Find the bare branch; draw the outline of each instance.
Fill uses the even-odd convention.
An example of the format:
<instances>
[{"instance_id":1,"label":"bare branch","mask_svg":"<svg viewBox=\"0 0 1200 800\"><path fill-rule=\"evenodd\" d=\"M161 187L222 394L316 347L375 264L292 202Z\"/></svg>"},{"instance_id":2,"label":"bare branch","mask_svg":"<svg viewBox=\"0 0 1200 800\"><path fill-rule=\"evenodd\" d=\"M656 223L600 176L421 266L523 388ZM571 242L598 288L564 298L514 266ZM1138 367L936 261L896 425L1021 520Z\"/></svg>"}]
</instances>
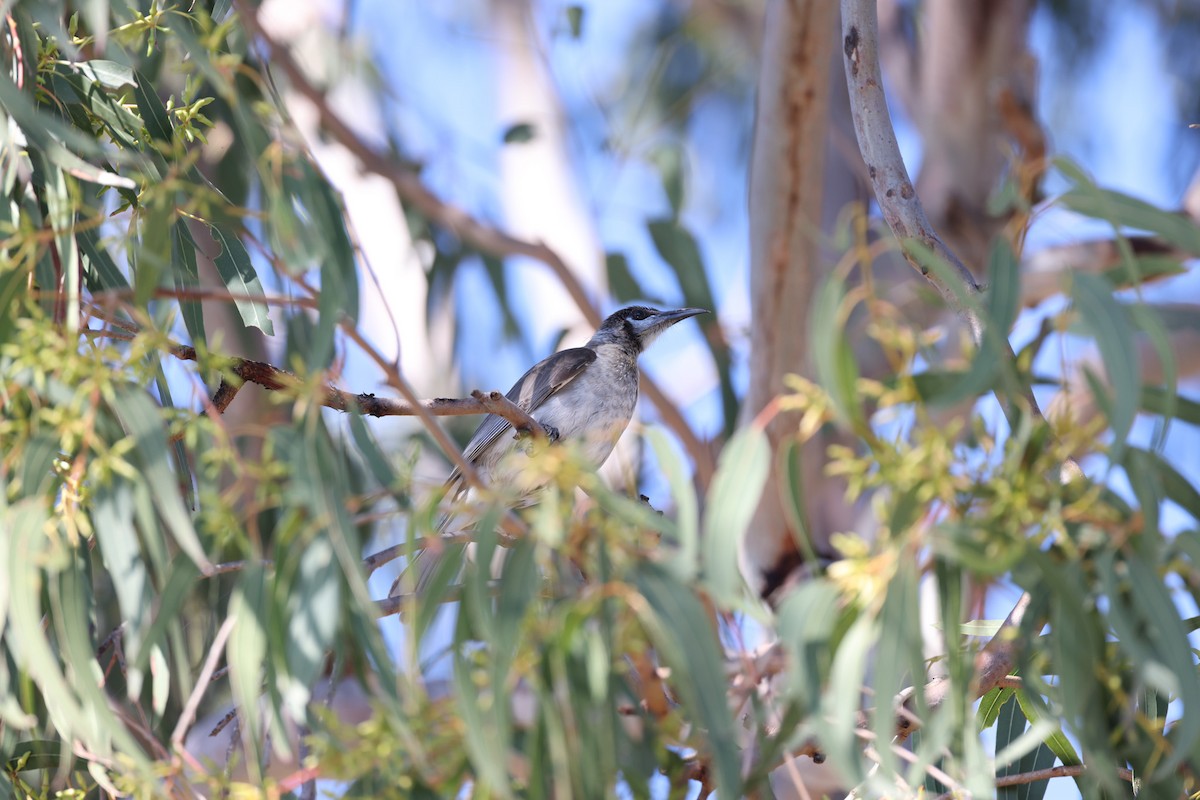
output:
<instances>
[{"instance_id":1,"label":"bare branch","mask_svg":"<svg viewBox=\"0 0 1200 800\"><path fill-rule=\"evenodd\" d=\"M1114 239L1100 239L1043 248L1024 258L1021 267L1021 304L1026 307L1035 306L1052 296L1064 292L1069 284L1070 274L1080 272L1103 273L1118 267L1123 261L1122 249ZM1181 262L1191 256L1153 237L1134 236L1126 238L1134 255L1160 256ZM1145 282L1169 276L1166 272Z\"/></svg>"},{"instance_id":2,"label":"bare branch","mask_svg":"<svg viewBox=\"0 0 1200 800\"><path fill-rule=\"evenodd\" d=\"M195 686L184 707L171 738L172 745L177 752L182 752L184 739L195 718L201 699L211 683L210 679L236 621L236 616L229 616L223 622L216 635Z\"/></svg>"},{"instance_id":3,"label":"bare branch","mask_svg":"<svg viewBox=\"0 0 1200 800\"><path fill-rule=\"evenodd\" d=\"M877 47L878 37L875 0L842 0L843 51L852 112L859 145L878 201L886 222L901 244L906 258L966 321L978 340L983 335L983 327L980 318L959 296L979 296L982 291L969 270L942 241L929 222L904 165L892 125L884 94ZM949 264L957 279L956 286L931 271L915 257L911 249L912 242L918 243Z\"/></svg>"},{"instance_id":4,"label":"bare branch","mask_svg":"<svg viewBox=\"0 0 1200 800\"><path fill-rule=\"evenodd\" d=\"M465 416L483 414L493 414L509 421L517 431L539 437L545 437L545 431L530 415L498 391L485 392L474 390L471 398L439 398L420 400L415 404L406 401L378 397L370 393L353 394L327 386L320 401L322 406L338 411L364 414L375 417L419 415L418 407L425 412L434 416ZM229 368L241 381L255 384L272 391L294 388L302 383L295 374L265 362L239 358L232 360ZM219 412L224 412L240 387L223 381L212 399L213 404ZM191 346L176 346L171 348L171 353L181 360L197 361L197 352Z\"/></svg>"}]
</instances>

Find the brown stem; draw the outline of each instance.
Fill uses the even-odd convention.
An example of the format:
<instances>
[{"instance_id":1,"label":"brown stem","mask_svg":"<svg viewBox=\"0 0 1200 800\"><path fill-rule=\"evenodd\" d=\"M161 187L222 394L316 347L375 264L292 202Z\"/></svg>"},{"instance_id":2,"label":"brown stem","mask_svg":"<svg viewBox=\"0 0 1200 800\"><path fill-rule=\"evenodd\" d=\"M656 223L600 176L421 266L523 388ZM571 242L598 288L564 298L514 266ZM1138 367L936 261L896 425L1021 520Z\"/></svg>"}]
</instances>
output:
<instances>
[{"instance_id":1,"label":"brown stem","mask_svg":"<svg viewBox=\"0 0 1200 800\"><path fill-rule=\"evenodd\" d=\"M374 417L397 416L415 416L419 414L417 406L423 411L434 416L461 416L483 414L493 414L509 421L517 431L535 436L545 436L543 429L530 415L498 391L484 392L475 389L471 398L439 398L418 400L416 405L407 401L378 397L370 393L353 394L327 386L320 401L321 406L344 412L365 414ZM228 368L242 383L253 383L271 391L283 390L300 386L300 379L290 372L265 362L240 358L232 360ZM224 412L241 386L223 380L212 399L213 406L220 412ZM197 361L197 353L193 347L180 345L171 348L172 354L182 360Z\"/></svg>"}]
</instances>

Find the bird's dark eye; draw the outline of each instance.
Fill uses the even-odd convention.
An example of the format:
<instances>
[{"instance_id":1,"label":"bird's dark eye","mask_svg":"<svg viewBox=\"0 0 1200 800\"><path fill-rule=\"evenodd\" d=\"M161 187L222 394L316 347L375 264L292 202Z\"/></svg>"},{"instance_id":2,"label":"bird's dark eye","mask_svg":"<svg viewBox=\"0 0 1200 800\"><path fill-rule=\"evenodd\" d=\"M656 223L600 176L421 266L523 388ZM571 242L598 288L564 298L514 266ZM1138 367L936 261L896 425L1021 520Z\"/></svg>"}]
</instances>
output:
<instances>
[{"instance_id":1,"label":"bird's dark eye","mask_svg":"<svg viewBox=\"0 0 1200 800\"><path fill-rule=\"evenodd\" d=\"M632 310L631 317L636 320L642 320L646 319L649 315L648 310L641 308Z\"/></svg>"}]
</instances>

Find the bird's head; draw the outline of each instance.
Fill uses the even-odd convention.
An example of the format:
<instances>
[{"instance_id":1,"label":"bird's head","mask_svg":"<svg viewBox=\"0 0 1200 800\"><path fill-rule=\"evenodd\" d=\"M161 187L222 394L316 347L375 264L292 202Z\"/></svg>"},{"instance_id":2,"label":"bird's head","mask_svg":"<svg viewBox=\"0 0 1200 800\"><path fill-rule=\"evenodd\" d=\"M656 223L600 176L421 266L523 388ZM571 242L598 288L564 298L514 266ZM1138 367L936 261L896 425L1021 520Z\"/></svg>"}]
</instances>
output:
<instances>
[{"instance_id":1,"label":"bird's head","mask_svg":"<svg viewBox=\"0 0 1200 800\"><path fill-rule=\"evenodd\" d=\"M631 306L620 310L606 318L593 337L590 344L618 344L636 353L643 351L664 331L678 322L691 317L708 312L704 309L694 308L686 308L673 310L662 310L641 306Z\"/></svg>"}]
</instances>

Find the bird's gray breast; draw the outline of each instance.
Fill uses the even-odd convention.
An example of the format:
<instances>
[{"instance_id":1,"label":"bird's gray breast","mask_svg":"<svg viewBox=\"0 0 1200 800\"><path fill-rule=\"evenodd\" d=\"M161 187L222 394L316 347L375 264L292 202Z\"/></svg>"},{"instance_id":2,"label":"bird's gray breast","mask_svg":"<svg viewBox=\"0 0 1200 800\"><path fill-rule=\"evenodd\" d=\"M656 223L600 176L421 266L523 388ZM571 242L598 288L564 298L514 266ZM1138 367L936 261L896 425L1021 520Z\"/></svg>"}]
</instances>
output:
<instances>
[{"instance_id":1,"label":"bird's gray breast","mask_svg":"<svg viewBox=\"0 0 1200 800\"><path fill-rule=\"evenodd\" d=\"M572 443L579 448L586 462L598 469L608 458L632 417L638 397L638 375L636 361L616 352L604 352L609 348L603 345L599 350L599 357L566 385L542 402L531 414L538 422L557 429L560 442ZM496 459L480 465L489 475L483 476L493 483L517 479L527 459L512 453L518 449L508 433L501 441L508 440L510 445L502 448L505 454L495 453Z\"/></svg>"}]
</instances>

